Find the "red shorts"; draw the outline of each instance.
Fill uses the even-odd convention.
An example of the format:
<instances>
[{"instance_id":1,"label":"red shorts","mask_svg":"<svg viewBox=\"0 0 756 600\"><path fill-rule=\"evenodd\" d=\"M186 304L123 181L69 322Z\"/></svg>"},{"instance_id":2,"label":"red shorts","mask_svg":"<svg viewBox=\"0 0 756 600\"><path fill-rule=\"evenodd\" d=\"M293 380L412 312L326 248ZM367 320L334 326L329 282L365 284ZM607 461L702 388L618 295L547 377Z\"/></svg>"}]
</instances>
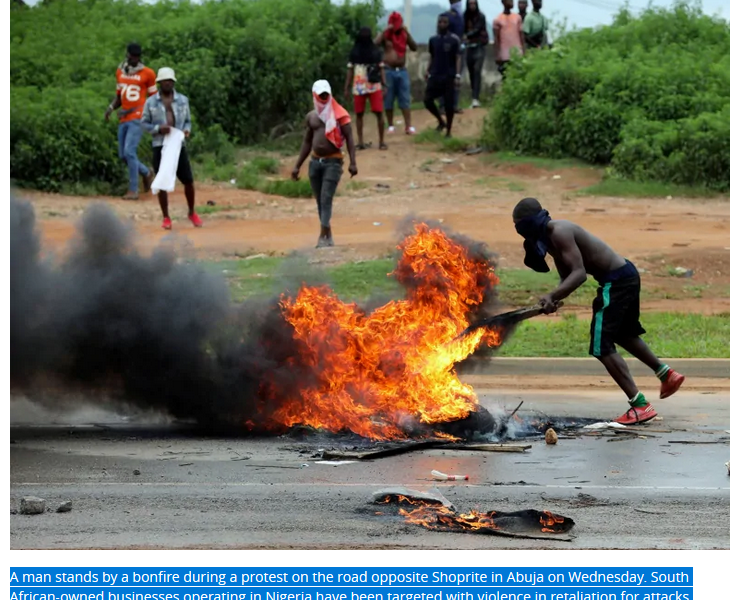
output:
<instances>
[{"instance_id":1,"label":"red shorts","mask_svg":"<svg viewBox=\"0 0 756 600\"><path fill-rule=\"evenodd\" d=\"M372 113L379 113L383 112L383 94L382 90L379 90L367 95L354 95L354 106L356 114L362 114L365 110L367 99L370 99L370 105Z\"/></svg>"}]
</instances>

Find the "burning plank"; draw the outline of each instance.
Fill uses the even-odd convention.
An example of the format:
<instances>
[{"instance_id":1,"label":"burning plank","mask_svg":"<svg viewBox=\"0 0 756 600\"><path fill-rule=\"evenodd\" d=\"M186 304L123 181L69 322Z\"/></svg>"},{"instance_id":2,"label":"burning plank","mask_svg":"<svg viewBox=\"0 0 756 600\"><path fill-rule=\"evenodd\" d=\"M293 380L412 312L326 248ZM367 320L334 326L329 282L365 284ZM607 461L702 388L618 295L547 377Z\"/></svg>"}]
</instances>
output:
<instances>
[{"instance_id":1,"label":"burning plank","mask_svg":"<svg viewBox=\"0 0 756 600\"><path fill-rule=\"evenodd\" d=\"M417 491L402 487L394 487L377 491L373 495L373 501L377 504L391 504L389 503L413 505L418 502L424 502L430 506L442 506L455 511L454 505L436 489L428 491Z\"/></svg>"},{"instance_id":2,"label":"burning plank","mask_svg":"<svg viewBox=\"0 0 756 600\"><path fill-rule=\"evenodd\" d=\"M383 458L420 450L444 446L448 444L448 440L442 439L435 439L431 440L424 440L416 442L410 442L399 445L395 445L381 448L362 451L324 451L322 458L326 460L365 460Z\"/></svg>"},{"instance_id":3,"label":"burning plank","mask_svg":"<svg viewBox=\"0 0 756 600\"><path fill-rule=\"evenodd\" d=\"M483 443L481 444L452 444L443 446L444 449L473 451L510 453L508 452L521 453L532 448L532 445L528 444L507 444Z\"/></svg>"}]
</instances>

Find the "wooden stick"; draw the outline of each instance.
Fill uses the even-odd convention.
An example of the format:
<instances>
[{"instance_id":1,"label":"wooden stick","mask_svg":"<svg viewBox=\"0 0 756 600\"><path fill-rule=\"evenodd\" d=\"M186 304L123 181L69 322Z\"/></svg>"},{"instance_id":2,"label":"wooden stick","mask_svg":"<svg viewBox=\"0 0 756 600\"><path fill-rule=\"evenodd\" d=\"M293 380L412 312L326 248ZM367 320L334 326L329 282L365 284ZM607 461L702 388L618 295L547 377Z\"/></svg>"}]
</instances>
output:
<instances>
[{"instance_id":1,"label":"wooden stick","mask_svg":"<svg viewBox=\"0 0 756 600\"><path fill-rule=\"evenodd\" d=\"M430 448L441 447L448 445L448 440L441 440L436 439L404 444L393 447L385 448L376 450L358 451L325 451L322 458L326 460L339 459L344 459L361 460L382 458Z\"/></svg>"},{"instance_id":2,"label":"wooden stick","mask_svg":"<svg viewBox=\"0 0 756 600\"><path fill-rule=\"evenodd\" d=\"M676 441L674 440L669 440L668 443L673 444L725 444L729 443L729 440L711 441L706 441L684 440L680 440Z\"/></svg>"},{"instance_id":3,"label":"wooden stick","mask_svg":"<svg viewBox=\"0 0 756 600\"><path fill-rule=\"evenodd\" d=\"M444 449L473 451L508 452L517 452L521 453L532 448L532 445L500 444L490 443L488 444L452 444L441 447Z\"/></svg>"}]
</instances>

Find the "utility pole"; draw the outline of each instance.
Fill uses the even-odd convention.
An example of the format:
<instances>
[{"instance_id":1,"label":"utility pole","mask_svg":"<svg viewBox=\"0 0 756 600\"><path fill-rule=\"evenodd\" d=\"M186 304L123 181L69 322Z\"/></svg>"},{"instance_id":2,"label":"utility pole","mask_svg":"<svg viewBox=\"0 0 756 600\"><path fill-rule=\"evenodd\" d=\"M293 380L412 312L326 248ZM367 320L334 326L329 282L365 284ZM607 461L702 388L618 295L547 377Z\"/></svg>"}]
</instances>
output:
<instances>
[{"instance_id":1,"label":"utility pole","mask_svg":"<svg viewBox=\"0 0 756 600\"><path fill-rule=\"evenodd\" d=\"M411 31L412 11L412 0L404 0L404 23L409 31Z\"/></svg>"}]
</instances>

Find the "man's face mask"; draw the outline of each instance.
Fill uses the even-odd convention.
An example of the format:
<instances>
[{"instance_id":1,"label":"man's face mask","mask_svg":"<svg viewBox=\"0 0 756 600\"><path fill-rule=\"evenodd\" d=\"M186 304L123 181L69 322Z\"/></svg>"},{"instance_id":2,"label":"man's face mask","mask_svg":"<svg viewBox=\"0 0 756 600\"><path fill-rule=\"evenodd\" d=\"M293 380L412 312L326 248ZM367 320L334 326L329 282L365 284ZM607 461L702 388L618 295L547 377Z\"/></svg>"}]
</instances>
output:
<instances>
[{"instance_id":1,"label":"man's face mask","mask_svg":"<svg viewBox=\"0 0 756 600\"><path fill-rule=\"evenodd\" d=\"M516 231L525 239L523 246L526 253L524 263L527 267L537 272L545 273L551 271L545 259L548 248L546 227L551 218L547 210L542 210L533 216L522 219L515 224Z\"/></svg>"}]
</instances>

